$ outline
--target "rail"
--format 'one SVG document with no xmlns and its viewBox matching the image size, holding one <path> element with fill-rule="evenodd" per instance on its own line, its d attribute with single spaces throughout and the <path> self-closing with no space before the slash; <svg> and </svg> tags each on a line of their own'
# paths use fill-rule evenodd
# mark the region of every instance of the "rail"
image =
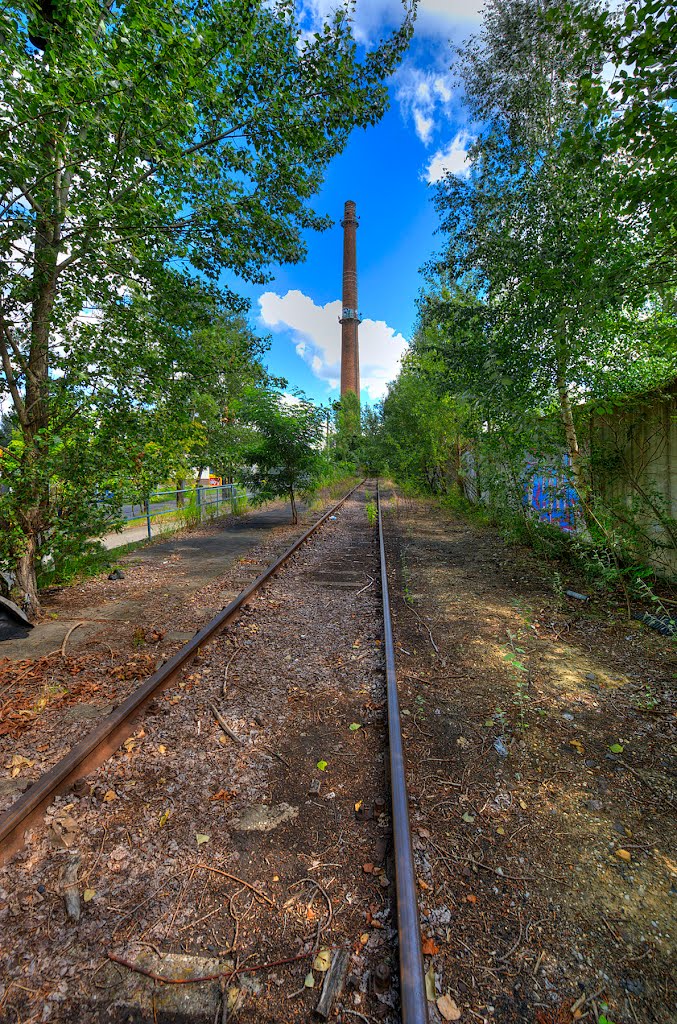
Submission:
<svg viewBox="0 0 677 1024">
<path fill-rule="evenodd" d="M 69 788 L 78 779 L 92 771 L 107 759 L 133 731 L 136 718 L 157 692 L 166 686 L 207 641 L 211 639 L 322 525 L 341 508 L 344 503 L 365 481 L 361 481 L 298 538 L 294 543 L 162 666 L 124 700 L 121 704 L 10 806 L 0 818 L 0 865 L 22 846 L 25 831 L 39 820 L 43 812 L 55 797 Z"/>
<path fill-rule="evenodd" d="M 428 1011 L 424 975 L 416 881 L 411 834 L 395 661 L 381 505 L 380 487 L 377 483 L 377 495 L 381 580 L 382 590 L 390 762 L 393 833 L 395 860 L 400 972 L 401 1015 L 403 1024 L 428 1024 Z"/>
</svg>

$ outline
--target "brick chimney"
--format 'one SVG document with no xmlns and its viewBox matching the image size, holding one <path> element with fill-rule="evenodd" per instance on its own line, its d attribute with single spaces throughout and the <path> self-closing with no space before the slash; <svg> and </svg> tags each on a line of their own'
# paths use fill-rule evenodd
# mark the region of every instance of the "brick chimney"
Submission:
<svg viewBox="0 0 677 1024">
<path fill-rule="evenodd" d="M 360 319 L 358 305 L 356 251 L 356 232 L 358 225 L 355 202 L 346 200 L 342 224 L 344 231 L 343 260 L 343 284 L 342 315 L 339 321 L 342 328 L 341 372 L 341 397 L 348 391 L 353 391 L 360 398 L 359 351 L 358 330 Z"/>
</svg>

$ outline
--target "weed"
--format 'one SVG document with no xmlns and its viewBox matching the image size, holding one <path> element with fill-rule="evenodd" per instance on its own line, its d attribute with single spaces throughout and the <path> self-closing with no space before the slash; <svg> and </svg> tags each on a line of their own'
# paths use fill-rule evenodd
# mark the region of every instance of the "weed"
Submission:
<svg viewBox="0 0 677 1024">
<path fill-rule="evenodd" d="M 369 525 L 372 527 L 376 526 L 378 518 L 378 510 L 377 505 L 373 501 L 369 501 L 366 505 L 366 513 Z"/>
<path fill-rule="evenodd" d="M 530 700 L 528 670 L 518 656 L 525 653 L 523 648 L 515 646 L 516 636 L 508 630 L 508 637 L 510 645 L 510 649 L 504 652 L 503 657 L 508 666 L 511 677 L 515 687 L 512 703 L 517 709 L 520 729 L 524 730 L 529 727 L 526 718 L 526 712 Z"/>
<path fill-rule="evenodd" d="M 509 727 L 506 712 L 498 706 L 497 706 L 494 712 L 494 718 L 499 724 L 501 733 L 504 734 L 509 731 Z"/>
<path fill-rule="evenodd" d="M 109 570 L 111 565 L 111 554 L 99 542 L 88 545 L 82 553 L 64 554 L 53 562 L 49 568 L 40 569 L 38 576 L 39 587 L 54 586 L 69 586 L 81 580 L 98 575 L 105 570 Z"/>
<path fill-rule="evenodd" d="M 552 577 L 552 588 L 555 596 L 557 608 L 561 610 L 564 605 L 564 586 L 560 572 L 555 570 Z"/>
<path fill-rule="evenodd" d="M 135 648 L 139 648 L 144 645 L 145 641 L 145 631 L 142 626 L 138 626 L 134 628 L 132 640 Z"/>
<path fill-rule="evenodd" d="M 651 711 L 656 708 L 659 702 L 654 692 L 648 682 L 645 686 L 644 696 L 636 695 L 634 698 L 634 702 L 637 708 L 641 710 Z"/>
</svg>

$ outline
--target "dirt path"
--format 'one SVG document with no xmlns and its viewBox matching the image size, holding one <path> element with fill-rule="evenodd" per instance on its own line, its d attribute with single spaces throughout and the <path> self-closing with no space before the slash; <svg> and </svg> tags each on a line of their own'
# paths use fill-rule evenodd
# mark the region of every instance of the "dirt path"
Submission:
<svg viewBox="0 0 677 1024">
<path fill-rule="evenodd" d="M 50 809 L 49 827 L 34 830 L 23 853 L 0 874 L 3 936 L 13 935 L 3 951 L 4 1010 L 14 1006 L 23 1020 L 81 1021 L 142 1019 L 206 1021 L 223 1018 L 223 1000 L 239 1021 L 306 1021 L 312 1016 L 326 967 L 338 946 L 352 951 L 345 1006 L 357 1013 L 387 1013 L 396 996 L 388 980 L 393 949 L 386 858 L 389 829 L 385 789 L 385 733 L 376 535 L 367 522 L 364 493 L 344 506 L 337 521 L 324 527 L 205 652 L 198 665 L 154 702 L 138 731 L 122 750 Z M 222 995 L 218 980 L 195 986 L 154 986 L 146 978 L 106 959 L 106 951 L 153 971 L 202 976 L 267 962 L 277 967 L 232 981 Z M 81 900 L 79 924 L 68 920 L 64 898 L 69 868 L 78 872 L 74 888 Z M 237 739 L 227 736 L 214 719 L 215 706 Z M 380 994 L 371 991 L 374 972 L 383 963 Z"/>
<path fill-rule="evenodd" d="M 630 1024 L 675 1021 L 675 891 L 674 738 L 675 646 L 597 600 L 584 605 L 553 593 L 554 571 L 525 550 L 505 546 L 494 530 L 478 530 L 424 502 L 399 500 L 386 518 L 390 561 L 395 568 L 393 591 L 401 699 L 409 726 L 405 728 L 423 925 L 438 994 L 450 992 L 466 1020 L 560 1024 L 576 1019 Z M 565 589 L 585 586 L 560 566 Z"/>
</svg>

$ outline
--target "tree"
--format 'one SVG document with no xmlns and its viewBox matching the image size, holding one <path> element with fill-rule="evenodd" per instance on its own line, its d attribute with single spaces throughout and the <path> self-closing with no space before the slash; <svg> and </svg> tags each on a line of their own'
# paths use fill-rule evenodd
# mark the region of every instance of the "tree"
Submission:
<svg viewBox="0 0 677 1024">
<path fill-rule="evenodd" d="M 605 54 L 605 71 L 585 76 L 576 84 L 577 99 L 590 111 L 580 130 L 570 140 L 579 163 L 596 166 L 603 160 L 610 160 L 617 168 L 613 201 L 619 213 L 626 216 L 641 213 L 650 220 L 658 257 L 651 262 L 654 283 L 665 282 L 673 287 L 677 282 L 677 238 L 674 209 L 674 170 L 677 147 L 677 56 L 674 43 L 677 32 L 677 7 L 666 0 L 628 0 L 621 9 L 592 11 L 586 3 L 575 3 L 556 14 L 554 20 L 566 45 L 580 49 L 582 45 Z"/>
<path fill-rule="evenodd" d="M 209 299 L 218 306 L 212 284 L 226 267 L 248 280 L 264 282 L 268 264 L 299 261 L 306 254 L 300 232 L 329 225 L 308 206 L 332 157 L 343 149 L 352 128 L 377 122 L 387 105 L 385 80 L 401 60 L 412 29 L 413 12 L 407 4 L 402 27 L 359 61 L 348 5 L 338 7 L 318 34 L 304 36 L 292 0 L 207 0 L 206 4 L 153 0 L 137 4 L 92 0 L 9 0 L 0 13 L 0 169 L 3 175 L 0 202 L 0 351 L 2 395 L 9 394 L 23 438 L 17 450 L 22 504 L 13 506 L 11 556 L 20 591 L 33 617 L 39 612 L 35 565 L 54 525 L 49 486 L 56 424 L 55 408 L 89 401 L 104 380 L 104 403 L 123 405 L 138 373 L 167 372 L 167 358 L 198 325 Z M 233 296 L 221 290 L 231 314 L 238 308 Z M 160 313 L 161 326 L 147 320 L 150 309 Z M 201 326 L 214 321 L 214 307 Z"/>
<path fill-rule="evenodd" d="M 556 30 L 550 15 L 566 8 L 562 0 L 489 0 L 482 32 L 460 52 L 460 65 L 471 115 L 484 126 L 471 150 L 473 170 L 468 180 L 448 175 L 437 188 L 436 203 L 448 242 L 439 270 L 453 280 L 470 279 L 487 307 L 487 339 L 493 366 L 508 382 L 504 393 L 522 391 L 522 403 L 532 410 L 558 407 L 576 489 L 584 502 L 589 489 L 573 409 L 599 379 L 601 366 L 610 370 L 629 358 L 621 342 L 628 336 L 617 328 L 624 309 L 639 306 L 649 295 L 650 240 L 641 218 L 620 219 L 610 200 L 616 171 L 607 161 L 594 168 L 583 167 L 562 139 L 578 131 L 588 112 L 576 102 L 571 82 L 600 72 L 605 54 L 594 46 L 571 47 Z"/>
<path fill-rule="evenodd" d="M 252 437 L 244 452 L 245 464 L 239 468 L 241 477 L 255 489 L 257 501 L 261 502 L 278 497 L 288 498 L 291 505 L 291 522 L 298 523 L 297 497 L 299 493 L 311 493 L 328 467 L 322 451 L 324 420 L 323 411 L 301 397 L 290 397 L 269 389 L 250 389 L 243 404 L 241 419 L 252 428 Z"/>
<path fill-rule="evenodd" d="M 361 423 L 360 418 L 360 403 L 359 398 L 352 390 L 348 390 L 334 405 L 335 420 L 334 447 L 335 453 L 339 461 L 351 461 L 354 457 L 360 434 Z"/>
</svg>

